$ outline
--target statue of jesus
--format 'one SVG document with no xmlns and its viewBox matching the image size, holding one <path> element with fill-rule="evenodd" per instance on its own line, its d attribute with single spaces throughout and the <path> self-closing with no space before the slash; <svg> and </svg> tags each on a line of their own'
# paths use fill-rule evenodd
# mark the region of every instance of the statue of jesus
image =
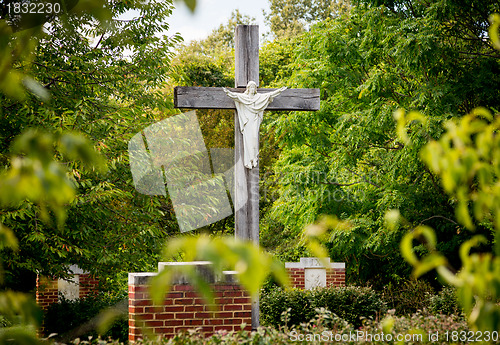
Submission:
<svg viewBox="0 0 500 345">
<path fill-rule="evenodd" d="M 259 130 L 263 117 L 263 112 L 270 103 L 288 87 L 284 87 L 267 93 L 257 93 L 257 84 L 253 81 L 248 81 L 245 93 L 240 93 L 232 92 L 223 87 L 223 89 L 227 96 L 231 98 L 235 101 L 241 131 L 243 135 L 243 151 L 244 155 L 243 160 L 245 168 L 251 169 L 257 166 L 259 150 Z"/>
</svg>

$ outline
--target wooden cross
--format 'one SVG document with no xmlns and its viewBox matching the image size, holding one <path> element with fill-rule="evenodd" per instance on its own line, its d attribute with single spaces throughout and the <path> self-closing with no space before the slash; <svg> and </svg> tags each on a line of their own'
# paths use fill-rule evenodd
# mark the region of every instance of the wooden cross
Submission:
<svg viewBox="0 0 500 345">
<path fill-rule="evenodd" d="M 240 127 L 237 113 L 235 111 L 235 188 L 233 201 L 235 212 L 235 237 L 253 241 L 257 246 L 259 243 L 259 165 L 251 169 L 244 167 L 243 160 L 243 136 Z M 259 42 L 258 25 L 237 25 L 235 32 L 235 88 L 229 90 L 235 92 L 244 92 L 248 82 L 253 81 L 259 86 Z M 207 109 L 236 109 L 234 101 L 225 94 L 222 88 L 212 87 L 184 87 L 176 86 L 174 90 L 174 107 L 178 108 Z M 320 110 L 320 89 L 285 89 L 265 110 L 310 111 Z M 256 328 L 258 324 L 258 303 L 252 310 L 252 327 Z M 258 93 L 269 92 L 276 89 L 267 89 L 259 88 Z"/>
<path fill-rule="evenodd" d="M 250 240 L 259 245 L 259 166 L 249 170 L 243 166 L 243 160 L 239 158 L 243 156 L 243 137 L 241 133 L 237 114 L 235 113 L 235 197 L 233 201 L 235 209 L 235 237 Z M 230 90 L 234 92 L 244 92 L 249 80 L 259 84 L 259 44 L 258 25 L 237 25 L 235 33 L 235 88 Z M 221 109 L 235 109 L 234 101 L 225 95 L 222 88 L 212 87 L 183 87 L 177 86 L 174 90 L 174 107 L 178 108 Z M 320 102 L 320 94 L 319 89 L 287 89 L 270 104 L 266 110 L 310 111 L 319 110 Z M 259 88 L 258 94 L 275 90 Z"/>
</svg>

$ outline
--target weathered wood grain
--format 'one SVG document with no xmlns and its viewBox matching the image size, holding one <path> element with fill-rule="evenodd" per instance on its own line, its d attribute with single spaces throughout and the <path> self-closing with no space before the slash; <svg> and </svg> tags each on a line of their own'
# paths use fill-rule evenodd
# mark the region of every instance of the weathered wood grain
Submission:
<svg viewBox="0 0 500 345">
<path fill-rule="evenodd" d="M 238 25 L 235 30 L 235 87 L 246 87 L 248 81 L 254 81 L 259 86 L 259 42 L 258 25 Z"/>
<path fill-rule="evenodd" d="M 255 245 L 259 246 L 259 211 L 258 213 L 260 195 L 259 190 L 259 164 L 252 169 L 245 168 L 243 164 L 243 137 L 240 128 L 237 112 L 235 110 L 235 181 L 235 193 L 236 198 L 235 209 L 235 236 L 240 239 L 252 241 Z M 235 32 L 235 88 L 246 88 L 248 81 L 254 81 L 258 86 L 259 80 L 259 56 L 258 25 L 237 25 Z M 252 329 L 257 329 L 259 326 L 260 310 L 258 297 L 252 296 Z M 234 101 L 228 97 L 223 92 L 223 96 L 231 102 L 230 106 L 234 108 Z M 243 93 L 244 89 L 237 89 Z"/>
<path fill-rule="evenodd" d="M 177 108 L 202 109 L 235 109 L 234 101 L 223 93 L 222 88 L 216 87 L 181 87 L 179 86 L 174 88 L 174 106 Z M 287 89 L 268 106 L 267 110 L 310 111 L 315 111 L 320 109 L 320 89 Z M 262 93 L 269 92 L 276 89 L 271 89 L 259 88 L 257 92 Z M 228 88 L 234 92 L 244 92 L 245 88 Z"/>
</svg>

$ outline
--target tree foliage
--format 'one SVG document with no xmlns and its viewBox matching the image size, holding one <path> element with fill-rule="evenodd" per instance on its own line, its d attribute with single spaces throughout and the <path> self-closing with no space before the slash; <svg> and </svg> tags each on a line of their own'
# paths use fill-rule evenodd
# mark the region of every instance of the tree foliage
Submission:
<svg viewBox="0 0 500 345">
<path fill-rule="evenodd" d="M 448 119 L 461 116 L 480 104 L 490 109 L 499 109 L 499 57 L 487 40 L 485 28 L 473 40 L 468 33 L 450 35 L 450 24 L 463 16 L 470 22 L 483 20 L 476 8 L 450 6 L 445 0 L 428 4 L 417 2 L 404 2 L 420 7 L 420 12 L 399 11 L 383 6 L 358 5 L 352 9 L 350 15 L 322 21 L 296 39 L 290 64 L 283 67 L 279 71 L 291 70 L 290 77 L 281 81 L 290 87 L 316 87 L 321 89 L 322 107 L 317 113 L 293 113 L 286 115 L 273 115 L 263 132 L 272 131 L 279 140 L 281 152 L 266 186 L 273 204 L 265 218 L 263 241 L 288 260 L 304 253 L 300 246 L 290 245 L 286 239 L 295 238 L 306 224 L 313 222 L 322 214 L 334 214 L 352 223 L 350 230 L 334 230 L 327 241 L 332 258 L 348 262 L 355 279 L 377 281 L 397 280 L 409 273 L 398 251 L 398 244 L 405 230 L 401 228 L 390 231 L 385 225 L 386 210 L 397 208 L 413 224 L 424 224 L 434 227 L 441 242 L 440 249 L 448 255 L 452 263 L 459 267 L 457 245 L 470 237 L 454 216 L 454 203 L 440 187 L 439 180 L 420 160 L 419 151 L 429 140 L 439 138 L 443 132 L 441 124 Z M 392 114 L 399 108 L 421 111 L 427 118 L 426 123 L 410 122 L 408 134 L 411 144 L 398 138 Z M 491 238 L 488 224 L 480 224 L 478 231 Z M 483 5 L 489 11 L 497 5 L 495 1 Z"/>
<path fill-rule="evenodd" d="M 290 37 L 305 31 L 311 24 L 335 17 L 341 14 L 345 14 L 349 12 L 351 6 L 349 1 L 342 0 L 338 1 L 326 0 L 295 0 L 291 1 L 281 0 L 270 0 L 270 12 L 264 12 L 266 21 L 275 37 Z"/>
<path fill-rule="evenodd" d="M 477 235 L 460 246 L 460 255 L 462 266 L 459 272 L 455 275 L 454 268 L 450 266 L 446 257 L 436 250 L 436 236 L 432 228 L 420 226 L 405 236 L 401 244 L 402 253 L 407 261 L 414 266 L 414 275 L 418 277 L 435 267 L 445 281 L 457 287 L 458 298 L 471 324 L 480 331 L 492 331 L 498 329 L 500 322 L 500 309 L 497 304 L 500 299 L 499 279 L 500 267 L 500 248 L 499 244 L 500 232 L 500 212 L 498 208 L 498 199 L 500 195 L 499 182 L 499 140 L 497 134 L 500 128 L 500 118 L 498 114 L 493 115 L 484 108 L 478 108 L 458 120 L 450 120 L 445 123 L 446 133 L 437 141 L 430 141 L 421 152 L 422 158 L 432 171 L 440 176 L 443 187 L 455 203 L 456 219 L 468 229 L 473 230 L 484 221 L 490 223 L 494 230 L 494 250 L 485 252 L 481 245 L 491 243 L 483 236 Z M 412 242 L 415 238 L 422 241 L 430 253 L 420 258 L 415 253 Z"/>
<path fill-rule="evenodd" d="M 37 272 L 48 275 L 65 276 L 67 264 L 74 264 L 104 277 L 113 275 L 120 271 L 141 269 L 151 264 L 149 257 L 159 254 L 161 241 L 170 233 L 176 233 L 176 224 L 169 201 L 162 197 L 149 197 L 141 195 L 134 190 L 128 162 L 127 147 L 129 139 L 147 125 L 173 113 L 171 101 L 166 99 L 158 87 L 165 81 L 169 72 L 172 47 L 180 37 L 164 38 L 159 34 L 168 28 L 167 19 L 172 10 L 172 2 L 155 1 L 146 3 L 94 1 L 84 8 L 77 7 L 66 13 L 52 18 L 42 26 L 15 32 L 8 25 L 8 19 L 0 21 L 4 28 L 2 41 L 6 43 L 12 58 L 2 66 L 9 72 L 4 75 L 0 107 L 0 123 L 2 142 L 0 150 L 0 161 L 7 174 L 18 173 L 27 168 L 37 171 L 46 171 L 46 175 L 36 175 L 44 182 L 39 184 L 47 198 L 56 199 L 58 206 L 68 206 L 65 225 L 60 231 L 54 222 L 42 222 L 47 213 L 58 212 L 54 207 L 44 208 L 34 204 L 33 193 L 38 192 L 36 181 L 27 181 L 11 190 L 27 201 L 2 208 L 0 221 L 13 230 L 19 241 L 19 250 L 15 254 L 2 252 L 2 257 L 6 264 L 7 282 L 14 284 L 24 272 Z M 81 149 L 84 136 L 104 156 L 109 169 L 106 175 L 97 175 L 95 170 L 85 168 L 85 164 L 74 159 L 75 154 L 86 154 Z M 19 165 L 17 155 L 25 155 L 22 146 L 29 147 L 42 162 L 41 167 Z M 47 134 L 35 135 L 25 134 L 22 140 L 16 138 L 30 128 L 35 128 Z M 65 184 L 53 183 L 53 174 L 66 178 Z M 132 19 L 123 19 L 131 10 L 137 13 Z M 15 201 L 11 194 L 5 194 L 4 199 Z M 29 87 L 24 92 L 21 82 Z M 53 140 L 62 144 L 53 147 Z M 21 162 L 27 162 L 28 155 Z M 60 165 L 53 160 L 65 163 Z"/>
<path fill-rule="evenodd" d="M 144 267 L 147 259 L 159 252 L 158 244 L 165 235 L 163 225 L 168 224 L 168 218 L 162 210 L 169 205 L 164 200 L 140 196 L 133 191 L 125 150 L 128 138 L 144 125 L 168 112 L 170 105 L 155 88 L 163 81 L 169 68 L 170 48 L 178 39 L 159 38 L 156 34 L 166 29 L 165 19 L 171 12 L 171 2 L 119 2 L 95 0 L 77 3 L 69 1 L 62 4 L 63 12 L 53 16 L 12 16 L 3 6 L 0 21 L 0 135 L 2 139 L 0 151 L 0 258 L 4 265 L 0 276 L 3 289 L 17 287 L 28 290 L 30 285 L 18 286 L 25 272 L 62 276 L 67 275 L 67 266 L 74 263 L 105 278 L 129 267 Z M 41 313 L 30 296 L 8 290 L 0 293 L 0 312 L 4 326 L 0 330 L 0 343 L 37 344 L 36 328 L 40 325 Z M 130 20 L 120 17 L 129 11 L 136 11 L 140 15 Z M 185 1 L 193 9 L 196 1 Z M 105 164 L 109 169 L 103 179 Z"/>
</svg>

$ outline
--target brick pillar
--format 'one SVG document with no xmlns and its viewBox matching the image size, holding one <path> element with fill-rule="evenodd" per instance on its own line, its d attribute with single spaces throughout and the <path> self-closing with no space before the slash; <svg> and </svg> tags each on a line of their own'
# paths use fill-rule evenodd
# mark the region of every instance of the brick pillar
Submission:
<svg viewBox="0 0 500 345">
<path fill-rule="evenodd" d="M 37 274 L 36 283 L 36 302 L 42 310 L 47 310 L 50 305 L 54 303 L 57 303 L 58 299 L 58 280 L 47 277 L 44 277 Z"/>
<path fill-rule="evenodd" d="M 50 278 L 37 275 L 36 284 L 36 302 L 43 310 L 47 310 L 50 305 L 59 301 L 59 294 L 63 294 L 66 298 L 71 300 L 73 299 L 84 298 L 93 293 L 99 292 L 99 280 L 95 277 L 73 265 L 74 266 L 70 266 L 68 273 L 73 274 L 73 278 L 69 282 L 61 279 Z"/>
<path fill-rule="evenodd" d="M 60 294 L 71 300 L 75 299 L 84 298 L 93 293 L 98 292 L 99 283 L 98 279 L 83 271 L 75 265 L 69 267 L 69 273 L 74 275 L 73 277 L 69 282 L 64 280 L 41 276 L 37 273 L 36 284 L 36 302 L 38 305 L 44 312 L 48 310 L 49 306 L 55 303 L 58 303 Z M 45 335 L 45 328 L 43 325 L 38 332 L 39 337 Z"/>
<path fill-rule="evenodd" d="M 162 305 L 154 305 L 149 296 L 148 290 L 150 279 L 158 273 L 129 273 L 129 341 L 135 341 L 148 335 L 161 335 L 167 337 L 171 337 L 183 331 L 190 329 L 199 328 L 202 335 L 209 336 L 219 330 L 236 331 L 241 329 L 243 323 L 246 324 L 244 329 L 251 331 L 251 298 L 235 279 L 234 272 L 225 272 L 224 277 L 205 276 L 210 283 L 214 293 L 216 305 L 208 305 L 200 296 L 189 282 L 183 276 L 178 276 L 174 279 L 170 292 L 166 295 Z M 198 268 L 200 262 L 194 263 L 171 263 L 173 264 L 193 264 Z M 166 265 L 170 263 L 160 263 L 160 267 Z"/>
<path fill-rule="evenodd" d="M 325 266 L 316 258 L 301 258 L 299 262 L 289 262 L 285 263 L 285 267 L 289 275 L 292 287 L 300 289 L 309 289 L 317 287 L 345 286 L 345 263 L 331 263 L 329 258 L 327 260 L 329 265 Z"/>
</svg>

